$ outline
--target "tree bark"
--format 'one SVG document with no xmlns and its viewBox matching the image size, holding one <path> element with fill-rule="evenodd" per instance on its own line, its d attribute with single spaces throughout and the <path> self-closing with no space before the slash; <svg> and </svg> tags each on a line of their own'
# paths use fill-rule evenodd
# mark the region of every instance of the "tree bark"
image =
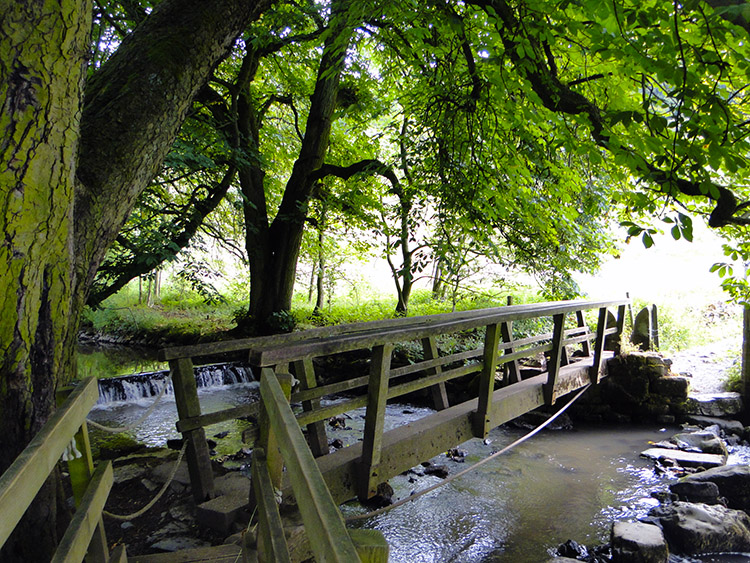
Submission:
<svg viewBox="0 0 750 563">
<path fill-rule="evenodd" d="M 325 42 L 301 148 L 286 186 L 277 214 L 269 226 L 261 177 L 240 174 L 241 181 L 246 181 L 242 188 L 246 200 L 252 208 L 246 210 L 246 245 L 250 263 L 251 284 L 248 313 L 262 330 L 273 312 L 290 310 L 296 274 L 296 267 L 310 198 L 317 178 L 314 173 L 322 167 L 328 149 L 331 127 L 339 89 L 340 76 L 344 67 L 346 51 L 353 31 L 349 10 L 350 4 L 341 0 L 334 0 L 331 6 L 332 13 L 328 36 Z"/>
<path fill-rule="evenodd" d="M 22 1 L 8 3 L 0 20 L 0 100 L 3 105 L 0 120 L 0 229 L 3 234 L 0 250 L 0 472 L 4 471 L 47 419 L 53 408 L 56 386 L 74 375 L 74 347 L 81 311 L 98 265 L 126 218 L 138 194 L 155 175 L 174 138 L 196 91 L 263 3 L 240 0 L 165 0 L 133 33 L 87 85 L 84 106 L 81 93 L 90 28 L 91 3 L 87 0 L 69 0 L 58 3 Z M 4 561 L 48 561 L 55 542 L 55 480 L 49 480 L 0 557 Z"/>
</svg>

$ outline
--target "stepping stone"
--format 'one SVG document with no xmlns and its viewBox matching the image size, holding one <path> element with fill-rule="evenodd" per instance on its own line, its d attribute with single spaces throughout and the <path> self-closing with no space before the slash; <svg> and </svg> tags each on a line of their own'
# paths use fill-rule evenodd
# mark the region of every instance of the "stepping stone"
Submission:
<svg viewBox="0 0 750 563">
<path fill-rule="evenodd" d="M 241 496 L 233 495 L 224 495 L 212 499 L 201 504 L 196 507 L 196 521 L 200 524 L 227 535 L 232 532 L 232 524 L 239 519 L 249 520 L 249 514 L 247 514 L 248 498 L 246 495 Z"/>
<path fill-rule="evenodd" d="M 660 448 L 650 448 L 640 453 L 641 456 L 661 461 L 668 459 L 673 460 L 682 467 L 698 467 L 711 468 L 725 465 L 726 460 L 725 456 L 712 454 L 685 452 L 680 450 L 675 450 Z"/>
<path fill-rule="evenodd" d="M 715 417 L 724 417 L 736 415 L 742 412 L 743 405 L 740 393 L 730 392 L 722 393 L 699 393 L 690 395 L 686 404 L 687 413 L 691 414 Z"/>
</svg>

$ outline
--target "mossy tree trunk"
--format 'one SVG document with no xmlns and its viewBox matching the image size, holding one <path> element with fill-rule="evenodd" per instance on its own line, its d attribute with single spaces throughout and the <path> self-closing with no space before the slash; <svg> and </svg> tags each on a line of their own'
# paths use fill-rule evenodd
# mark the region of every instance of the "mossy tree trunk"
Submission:
<svg viewBox="0 0 750 563">
<path fill-rule="evenodd" d="M 87 84 L 84 101 L 83 82 L 92 8 L 90 0 L 67 0 L 57 3 L 27 1 L 10 2 L 0 22 L 0 100 L 3 104 L 0 116 L 0 321 L 0 472 L 5 470 L 52 413 L 57 385 L 70 379 L 75 371 L 74 346 L 80 317 L 95 271 L 131 210 L 136 198 L 157 172 L 181 124 L 193 98 L 251 18 L 262 10 L 264 2 L 240 0 L 166 0 L 159 5 Z M 1 554 L 2 561 L 47 561 L 55 544 L 55 482 L 51 479 Z"/>
</svg>

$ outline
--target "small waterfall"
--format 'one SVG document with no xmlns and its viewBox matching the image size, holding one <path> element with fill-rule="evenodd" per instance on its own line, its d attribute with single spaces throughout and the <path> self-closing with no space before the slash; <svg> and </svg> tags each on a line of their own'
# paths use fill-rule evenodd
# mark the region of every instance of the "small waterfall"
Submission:
<svg viewBox="0 0 750 563">
<path fill-rule="evenodd" d="M 155 396 L 159 394 L 169 374 L 168 370 L 98 379 L 99 395 L 98 405 L 118 401 L 136 401 L 141 399 Z M 240 364 L 215 364 L 195 367 L 194 371 L 197 387 L 202 388 L 252 382 L 256 380 L 251 368 Z M 173 395 L 172 381 L 168 381 L 165 394 Z"/>
</svg>

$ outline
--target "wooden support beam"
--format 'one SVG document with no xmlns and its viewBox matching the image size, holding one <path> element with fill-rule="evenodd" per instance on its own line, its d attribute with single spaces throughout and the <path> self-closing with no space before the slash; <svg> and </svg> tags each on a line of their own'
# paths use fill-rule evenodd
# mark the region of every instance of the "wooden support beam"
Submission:
<svg viewBox="0 0 750 563">
<path fill-rule="evenodd" d="M 388 397 L 388 374 L 390 367 L 393 344 L 390 343 L 374 347 L 371 360 L 370 379 L 368 387 L 368 398 L 363 440 L 363 445 L 360 472 L 359 497 L 363 502 L 375 494 L 377 485 L 384 480 L 379 476 L 378 465 L 380 461 L 386 402 Z"/>
<path fill-rule="evenodd" d="M 585 320 L 583 311 L 580 310 L 576 312 L 577 327 L 582 328 L 587 330 L 585 334 L 586 338 L 581 342 L 582 346 L 582 351 L 584 356 L 591 356 L 591 349 L 590 334 L 587 329 L 587 326 Z"/>
<path fill-rule="evenodd" d="M 513 354 L 513 348 L 512 321 L 510 321 L 501 323 L 501 334 L 504 345 L 504 354 L 505 356 Z M 517 360 L 514 359 L 507 362 L 508 378 L 506 385 L 519 382 L 521 379 Z"/>
<path fill-rule="evenodd" d="M 94 473 L 94 465 L 87 425 L 85 420 L 73 438 L 76 450 L 80 453 L 80 457 L 69 456 L 67 462 L 68 472 L 75 505 L 79 506 Z M 109 559 L 108 545 L 103 521 L 101 517 L 95 530 L 88 550 L 87 563 L 106 563 Z M 58 405 L 62 403 L 69 395 L 73 388 L 68 387 L 57 393 Z"/>
<path fill-rule="evenodd" d="M 433 404 L 435 410 L 442 410 L 449 407 L 449 403 L 444 381 L 430 387 Z M 424 360 L 434 360 L 439 358 L 439 353 L 434 335 L 422 339 L 423 355 Z M 436 375 L 441 373 L 442 369 L 441 365 L 437 365 L 424 371 L 426 375 Z"/>
<path fill-rule="evenodd" d="M 87 553 L 89 544 L 100 521 L 103 509 L 113 482 L 113 473 L 112 464 L 110 460 L 100 463 L 93 475 L 88 488 L 82 499 L 81 503 L 73 517 L 68 528 L 60 542 L 51 563 L 74 563 L 82 561 Z"/>
<path fill-rule="evenodd" d="M 491 429 L 490 420 L 490 412 L 492 396 L 494 389 L 495 375 L 496 367 L 498 363 L 498 346 L 500 338 L 500 325 L 496 324 L 491 324 L 486 327 L 484 346 L 482 371 L 480 375 L 478 395 L 478 405 L 474 421 L 474 435 L 480 438 L 485 438 Z"/>
<path fill-rule="evenodd" d="M 260 388 L 262 398 L 287 467 L 287 475 L 291 484 L 306 530 L 310 531 L 308 538 L 316 560 L 334 563 L 358 563 L 360 559 L 346 529 L 344 521 L 321 474 L 315 459 L 310 451 L 277 379 L 273 372 L 262 378 Z M 331 456 L 323 456 L 318 460 L 324 460 Z"/>
<path fill-rule="evenodd" d="M 51 415 L 47 422 L 5 472 L 0 477 L 0 548 L 4 544 L 56 464 L 69 443 L 98 399 L 98 388 L 96 378 L 92 377 L 82 382 L 76 387 L 62 406 Z"/>
<path fill-rule="evenodd" d="M 214 484 L 210 456 L 204 429 L 200 428 L 183 432 L 183 440 L 188 442 L 186 454 L 193 496 L 197 504 L 214 497 Z M 197 393 L 197 387 L 193 370 L 193 364 L 191 358 L 181 358 L 169 361 L 178 415 L 181 420 L 201 416 L 200 404 Z"/>
<path fill-rule="evenodd" d="M 381 531 L 373 529 L 349 529 L 348 532 L 360 558 L 363 563 L 388 563 L 389 547 L 387 542 Z"/>
<path fill-rule="evenodd" d="M 272 483 L 278 490 L 281 486 L 282 477 L 284 465 L 284 460 L 278 444 L 278 438 L 277 434 L 274 430 L 274 424 L 265 402 L 261 400 L 259 417 L 260 437 L 258 445 L 264 450 L 266 458 L 266 462 Z M 291 390 L 292 380 L 291 374 L 283 374 L 277 375 L 272 368 L 262 368 L 261 373 L 261 386 L 265 380 L 272 379 L 281 389 L 285 400 L 288 405 Z"/>
<path fill-rule="evenodd" d="M 564 331 L 565 313 L 561 313 L 553 316 L 553 333 L 552 350 L 550 354 L 550 358 L 547 364 L 548 377 L 544 389 L 545 404 L 550 405 L 554 404 L 557 396 L 556 387 L 557 377 L 561 366 L 564 353 L 564 345 L 563 341 Z"/>
<path fill-rule="evenodd" d="M 598 384 L 601 370 L 602 358 L 604 351 L 606 336 L 606 328 L 608 316 L 608 312 L 606 307 L 602 307 L 599 311 L 596 332 L 596 337 L 594 347 L 594 353 L 593 364 L 590 371 L 590 379 L 592 384 Z"/>
<path fill-rule="evenodd" d="M 315 458 L 329 453 L 328 441 L 324 421 L 317 421 L 307 425 L 307 437 L 309 446 Z M 300 382 L 300 387 L 302 391 L 314 389 L 317 385 L 312 358 L 306 358 L 294 362 L 295 373 Z M 316 398 L 302 401 L 303 412 L 311 412 L 320 408 L 320 399 Z"/>
<path fill-rule="evenodd" d="M 290 562 L 289 552 L 275 494 L 275 488 L 270 475 L 264 450 L 259 447 L 253 448 L 251 470 L 252 484 L 257 505 L 258 525 L 257 543 L 258 559 L 259 563 L 286 563 Z"/>
</svg>

